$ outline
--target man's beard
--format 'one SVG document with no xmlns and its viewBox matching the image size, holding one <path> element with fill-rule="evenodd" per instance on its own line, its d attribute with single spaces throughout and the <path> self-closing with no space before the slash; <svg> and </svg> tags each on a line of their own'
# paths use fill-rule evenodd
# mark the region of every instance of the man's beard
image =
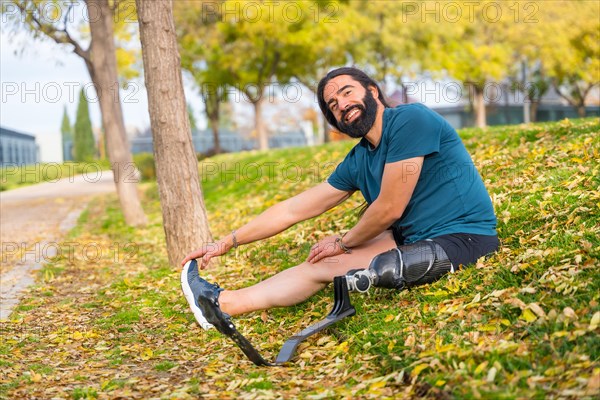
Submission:
<svg viewBox="0 0 600 400">
<path fill-rule="evenodd" d="M 341 120 L 338 123 L 339 130 L 344 133 L 353 138 L 362 138 L 370 131 L 375 121 L 377 113 L 377 103 L 369 90 L 367 90 L 365 95 L 363 98 L 363 105 L 359 104 L 352 106 L 344 111 L 341 116 Z M 345 121 L 347 114 L 357 108 L 362 112 L 357 118 L 351 122 L 347 123 Z"/>
</svg>

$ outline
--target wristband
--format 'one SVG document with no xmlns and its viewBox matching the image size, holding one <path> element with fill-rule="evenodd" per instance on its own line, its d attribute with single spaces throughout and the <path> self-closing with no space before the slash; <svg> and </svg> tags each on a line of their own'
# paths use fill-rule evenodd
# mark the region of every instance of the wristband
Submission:
<svg viewBox="0 0 600 400">
<path fill-rule="evenodd" d="M 337 237 L 335 241 L 344 252 L 344 253 L 348 254 L 352 253 L 352 249 L 347 247 L 348 246 L 344 245 L 342 241 L 343 237 Z"/>
</svg>

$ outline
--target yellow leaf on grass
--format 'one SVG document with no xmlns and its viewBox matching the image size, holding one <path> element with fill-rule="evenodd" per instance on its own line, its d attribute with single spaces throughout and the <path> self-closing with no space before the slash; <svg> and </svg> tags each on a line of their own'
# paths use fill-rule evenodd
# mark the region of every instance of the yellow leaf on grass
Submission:
<svg viewBox="0 0 600 400">
<path fill-rule="evenodd" d="M 385 387 L 387 381 L 383 380 L 374 383 L 370 385 L 369 390 L 369 392 L 374 391 L 376 391 L 381 388 Z"/>
<path fill-rule="evenodd" d="M 342 352 L 348 352 L 348 343 L 349 342 L 345 341 L 343 342 L 337 346 L 337 351 Z"/>
<path fill-rule="evenodd" d="M 384 320 L 385 322 L 389 322 L 393 320 L 394 319 L 394 315 L 393 315 L 390 314 L 386 316 Z"/>
<path fill-rule="evenodd" d="M 537 318 L 537 316 L 528 308 L 524 310 L 523 311 L 521 317 L 521 318 L 530 323 L 536 320 Z"/>
<path fill-rule="evenodd" d="M 498 325 L 494 324 L 489 324 L 478 327 L 480 328 L 477 329 L 482 332 L 493 332 L 497 330 L 498 330 Z"/>
<path fill-rule="evenodd" d="M 488 361 L 485 361 L 478 365 L 474 371 L 474 375 L 478 375 L 482 373 L 486 368 L 488 364 Z"/>
<path fill-rule="evenodd" d="M 429 367 L 429 364 L 428 364 L 423 363 L 418 365 L 412 370 L 411 375 L 414 377 L 418 376 L 423 370 Z"/>
<path fill-rule="evenodd" d="M 557 366 L 559 367 L 554 367 L 548 368 L 545 372 L 544 370 L 544 375 L 549 376 L 555 376 L 563 372 L 564 372 L 564 366 Z"/>
<path fill-rule="evenodd" d="M 392 340 L 394 341 L 390 341 L 387 348 L 388 352 L 391 352 L 395 345 L 396 344 L 396 340 Z"/>
<path fill-rule="evenodd" d="M 31 370 L 30 371 L 30 377 L 31 381 L 36 383 L 41 382 L 42 378 L 41 374 L 35 372 Z"/>
<path fill-rule="evenodd" d="M 600 311 L 594 314 L 590 322 L 589 329 L 591 331 L 596 330 L 600 324 Z"/>
<path fill-rule="evenodd" d="M 153 351 L 149 348 L 145 348 L 140 356 L 140 358 L 143 360 L 149 360 L 153 355 Z"/>
<path fill-rule="evenodd" d="M 75 332 L 74 332 L 72 336 L 74 338 L 72 339 L 78 340 L 82 340 L 83 338 L 83 334 L 81 332 L 77 331 Z"/>
<path fill-rule="evenodd" d="M 312 358 L 312 354 L 308 351 L 306 351 L 302 352 L 299 356 L 301 358 L 306 359 L 310 359 Z"/>
</svg>

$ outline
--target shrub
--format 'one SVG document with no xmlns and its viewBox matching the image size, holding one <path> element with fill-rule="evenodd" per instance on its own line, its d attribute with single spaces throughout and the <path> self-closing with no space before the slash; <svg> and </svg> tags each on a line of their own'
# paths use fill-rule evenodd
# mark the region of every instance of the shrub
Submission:
<svg viewBox="0 0 600 400">
<path fill-rule="evenodd" d="M 153 154 L 149 153 L 140 153 L 134 155 L 134 162 L 138 170 L 140 171 L 142 180 L 145 181 L 156 180 L 156 169 Z"/>
</svg>

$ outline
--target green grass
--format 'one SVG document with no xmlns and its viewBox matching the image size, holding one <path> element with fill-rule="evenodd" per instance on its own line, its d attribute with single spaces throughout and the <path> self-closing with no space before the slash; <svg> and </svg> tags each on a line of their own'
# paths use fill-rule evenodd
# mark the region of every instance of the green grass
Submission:
<svg viewBox="0 0 600 400">
<path fill-rule="evenodd" d="M 84 387 L 82 388 L 75 388 L 72 393 L 72 399 L 75 400 L 79 400 L 94 399 L 98 398 L 98 394 L 97 392 L 94 388 Z"/>
<path fill-rule="evenodd" d="M 11 165 L 0 167 L 0 191 L 10 190 L 29 185 L 46 182 L 55 182 L 61 179 L 71 178 L 81 173 L 92 181 L 96 180 L 100 171 L 110 170 L 111 164 L 109 160 L 97 160 L 92 162 L 77 162 L 69 161 L 62 163 L 38 163 L 30 165 L 22 166 Z M 142 153 L 133 155 L 133 161 L 140 173 L 140 177 L 143 182 L 155 180 L 156 176 L 153 155 L 149 153 Z"/>
<path fill-rule="evenodd" d="M 196 325 L 179 290 L 179 269 L 168 266 L 156 182 L 143 183 L 144 207 L 151 223 L 145 228 L 126 227 L 115 196 L 99 198 L 91 204 L 68 239 L 83 244 L 92 242 L 104 250 L 101 259 L 90 262 L 80 258 L 57 258 L 40 272 L 40 283 L 27 295 L 9 321 L 3 322 L 0 349 L 0 398 L 128 398 L 132 397 L 183 398 L 209 397 L 226 398 L 426 398 L 495 399 L 596 398 L 600 376 L 600 281 L 597 270 L 600 251 L 600 120 L 589 119 L 530 125 L 464 130 L 460 132 L 488 187 L 497 215 L 502 248 L 494 256 L 432 284 L 401 292 L 377 289 L 366 295 L 351 294 L 358 314 L 303 342 L 290 366 L 270 369 L 253 367 L 233 344 L 213 330 L 203 331 Z M 317 147 L 221 155 L 201 161 L 199 167 L 212 233 L 216 238 L 243 224 L 269 206 L 324 180 L 354 143 L 340 142 Z M 304 260 L 312 243 L 324 236 L 353 226 L 362 200 L 355 194 L 346 204 L 320 217 L 299 224 L 276 237 L 243 247 L 223 257 L 222 264 L 204 273 L 227 288 L 245 287 Z M 238 328 L 271 360 L 289 336 L 325 316 L 331 308 L 331 286 L 300 305 L 235 318 Z"/>
<path fill-rule="evenodd" d="M 176 366 L 176 363 L 175 363 L 171 361 L 165 361 L 157 364 L 156 364 L 154 368 L 158 371 L 167 371 Z"/>
<path fill-rule="evenodd" d="M 61 179 L 70 178 L 81 173 L 92 179 L 97 179 L 97 174 L 101 171 L 110 169 L 109 161 L 97 161 L 88 163 L 67 162 L 63 163 L 41 163 L 24 166 L 17 166 L 13 165 L 0 168 L 0 191 L 8 190 L 39 183 L 48 182 L 56 182 Z"/>
</svg>

